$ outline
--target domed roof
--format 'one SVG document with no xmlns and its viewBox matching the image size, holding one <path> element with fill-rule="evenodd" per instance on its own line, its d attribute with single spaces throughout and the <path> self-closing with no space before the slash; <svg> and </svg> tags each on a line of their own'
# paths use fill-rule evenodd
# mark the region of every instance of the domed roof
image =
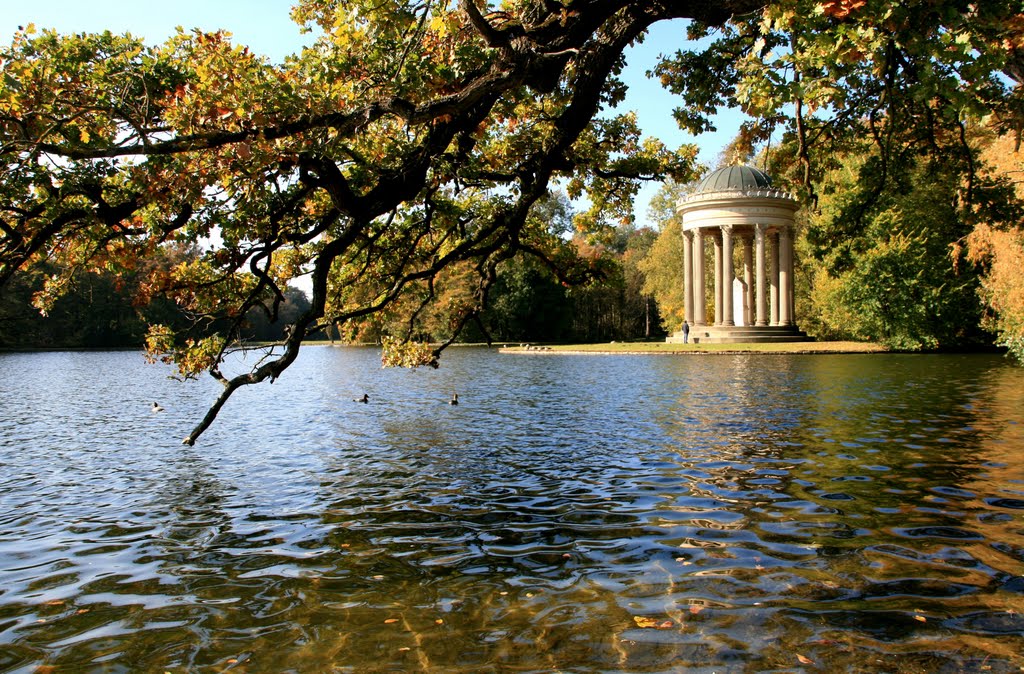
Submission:
<svg viewBox="0 0 1024 674">
<path fill-rule="evenodd" d="M 724 191 L 744 191 L 762 189 L 771 189 L 771 180 L 767 174 L 753 167 L 736 165 L 723 168 L 713 172 L 704 178 L 697 187 L 695 194 Z"/>
</svg>

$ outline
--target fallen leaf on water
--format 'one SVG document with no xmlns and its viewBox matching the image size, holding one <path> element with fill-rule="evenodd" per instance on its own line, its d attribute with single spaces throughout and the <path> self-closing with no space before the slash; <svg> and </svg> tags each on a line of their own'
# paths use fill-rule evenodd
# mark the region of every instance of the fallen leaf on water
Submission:
<svg viewBox="0 0 1024 674">
<path fill-rule="evenodd" d="M 397 650 L 400 652 L 406 652 L 411 650 L 411 648 L 409 647 L 401 647 Z"/>
<path fill-rule="evenodd" d="M 706 608 L 702 605 L 694 604 L 690 604 L 689 609 L 690 613 L 696 615 Z"/>
<path fill-rule="evenodd" d="M 51 606 L 56 606 L 63 605 L 65 602 L 62 600 L 53 600 L 46 602 L 46 604 L 44 605 Z"/>
<path fill-rule="evenodd" d="M 444 620 L 442 619 L 437 619 L 436 618 L 435 623 L 439 625 L 444 623 Z"/>
<path fill-rule="evenodd" d="M 634 616 L 633 619 L 637 626 L 643 628 L 653 628 L 657 627 L 658 623 L 656 619 L 640 616 Z"/>
<path fill-rule="evenodd" d="M 813 660 L 805 656 L 800 654 L 795 654 L 799 662 L 806 665 L 814 664 Z"/>
<path fill-rule="evenodd" d="M 914 619 L 921 622 L 927 622 L 927 618 L 924 616 L 920 615 L 916 615 L 915 614 Z"/>
<path fill-rule="evenodd" d="M 385 619 L 384 623 L 387 624 L 392 624 L 398 622 L 398 619 L 394 618 L 387 618 L 389 619 Z"/>
<path fill-rule="evenodd" d="M 665 620 L 657 625 L 657 629 L 670 629 L 674 627 L 674 623 L 670 620 Z"/>
</svg>

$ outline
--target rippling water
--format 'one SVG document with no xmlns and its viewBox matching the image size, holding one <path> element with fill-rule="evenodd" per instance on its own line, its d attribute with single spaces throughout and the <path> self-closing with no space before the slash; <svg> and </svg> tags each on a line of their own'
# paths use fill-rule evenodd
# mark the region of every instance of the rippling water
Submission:
<svg viewBox="0 0 1024 674">
<path fill-rule="evenodd" d="M 241 391 L 195 448 L 178 445 L 215 394 L 214 384 L 171 382 L 164 366 L 147 366 L 137 352 L 0 354 L 0 671 L 491 672 L 1021 671 L 1024 655 L 1024 369 L 987 356 L 598 356 L 502 355 L 483 349 L 450 349 L 439 371 L 381 370 L 375 349 L 308 348 L 277 383 Z M 366 391 L 370 404 L 351 402 Z M 456 390 L 463 404 L 446 404 Z M 149 413 L 154 400 L 167 411 Z"/>
</svg>

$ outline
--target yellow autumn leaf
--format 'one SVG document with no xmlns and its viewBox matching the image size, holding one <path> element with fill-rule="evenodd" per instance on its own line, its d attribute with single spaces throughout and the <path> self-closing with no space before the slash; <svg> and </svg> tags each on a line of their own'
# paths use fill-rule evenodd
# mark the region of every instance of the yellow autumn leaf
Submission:
<svg viewBox="0 0 1024 674">
<path fill-rule="evenodd" d="M 442 36 L 448 33 L 446 22 L 443 16 L 434 16 L 429 23 L 430 30 L 435 33 Z"/>
<path fill-rule="evenodd" d="M 652 618 L 640 616 L 634 616 L 633 619 L 637 626 L 641 628 L 654 628 L 658 626 L 658 621 Z"/>
</svg>

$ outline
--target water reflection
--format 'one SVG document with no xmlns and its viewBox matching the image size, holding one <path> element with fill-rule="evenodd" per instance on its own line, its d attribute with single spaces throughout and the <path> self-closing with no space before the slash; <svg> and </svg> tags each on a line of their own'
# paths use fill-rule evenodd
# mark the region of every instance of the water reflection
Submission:
<svg viewBox="0 0 1024 674">
<path fill-rule="evenodd" d="M 0 354 L 0 670 L 29 671 L 41 665 L 73 670 L 250 671 L 842 671 L 1018 671 L 1024 639 L 1024 468 L 1024 371 L 990 356 L 720 356 L 691 358 L 504 356 L 482 349 L 455 349 L 438 372 L 381 371 L 376 350 L 313 348 L 273 386 L 244 391 L 197 448 L 176 444 L 215 392 L 208 385 L 180 386 L 135 353 Z M 157 416 L 147 410 L 153 399 L 168 409 Z M 366 391 L 370 404 L 351 402 Z M 463 404 L 446 405 L 453 391 Z"/>
</svg>

